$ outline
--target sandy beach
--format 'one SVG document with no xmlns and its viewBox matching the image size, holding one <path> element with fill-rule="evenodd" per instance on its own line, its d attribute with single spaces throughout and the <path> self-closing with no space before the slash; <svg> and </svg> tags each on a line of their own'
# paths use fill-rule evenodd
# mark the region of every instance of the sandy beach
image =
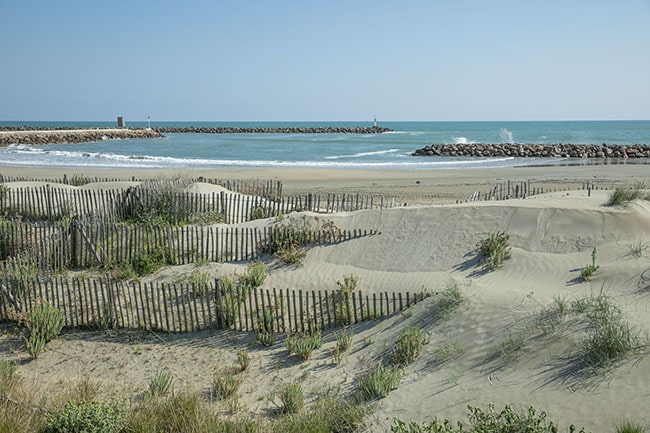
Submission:
<svg viewBox="0 0 650 433">
<path fill-rule="evenodd" d="M 351 393 L 361 375 L 386 354 L 406 326 L 421 326 L 431 337 L 418 360 L 404 369 L 400 387 L 381 400 L 367 417 L 364 431 L 389 432 L 393 417 L 421 422 L 437 418 L 465 419 L 468 404 L 485 408 L 490 401 L 499 408 L 509 403 L 524 411 L 529 405 L 544 411 L 566 431 L 569 422 L 593 432 L 607 432 L 628 418 L 650 426 L 650 362 L 645 345 L 606 369 L 591 375 L 581 362 L 584 337 L 590 333 L 574 312 L 552 316 L 560 300 L 569 311 L 574 302 L 606 295 L 645 344 L 650 326 L 650 201 L 635 201 L 624 207 L 605 206 L 613 188 L 650 181 L 648 166 L 636 164 L 418 171 L 271 169 L 194 170 L 186 172 L 151 170 L 81 170 L 64 168 L 0 167 L 0 174 L 34 180 L 80 174 L 107 179 L 198 177 L 225 179 L 272 179 L 282 181 L 284 193 L 331 192 L 359 192 L 401 197 L 408 206 L 327 215 L 339 228 L 373 228 L 382 234 L 310 249 L 301 267 L 273 266 L 263 288 L 337 289 L 336 281 L 352 273 L 359 277 L 358 290 L 373 293 L 424 289 L 435 294 L 455 285 L 462 295 L 463 302 L 450 316 L 439 314 L 435 295 L 408 311 L 385 320 L 355 325 L 352 349 L 341 364 L 334 364 L 332 354 L 338 330 L 326 332 L 325 344 L 305 363 L 289 356 L 281 340 L 269 349 L 255 343 L 254 333 L 226 331 L 166 335 L 148 332 L 66 330 L 37 360 L 30 360 L 11 325 L 4 325 L 0 343 L 0 357 L 19 363 L 19 370 L 37 392 L 56 400 L 57 391 L 88 379 L 102 384 L 102 399 L 137 399 L 146 391 L 148 378 L 159 369 L 167 369 L 175 376 L 175 391 L 205 394 L 216 366 L 235 362 L 237 349 L 249 349 L 253 362 L 244 375 L 236 415 L 263 416 L 274 407 L 272 390 L 294 379 L 303 385 L 309 403 L 327 388 Z M 505 181 L 531 181 L 550 192 L 521 199 L 454 204 L 474 193 Z M 503 231 L 510 235 L 511 257 L 495 272 L 486 272 L 476 255 L 476 244 L 490 232 Z M 168 266 L 143 281 L 172 281 L 188 277 L 195 265 Z M 200 268 L 214 276 L 243 272 L 245 265 L 209 262 Z M 580 270 L 590 263 L 596 247 L 598 268 L 589 282 L 580 279 Z M 583 183 L 593 183 L 597 190 L 582 190 Z M 194 184 L 194 191 L 208 190 L 208 185 Z M 217 402 L 226 414 L 233 408 Z"/>
</svg>

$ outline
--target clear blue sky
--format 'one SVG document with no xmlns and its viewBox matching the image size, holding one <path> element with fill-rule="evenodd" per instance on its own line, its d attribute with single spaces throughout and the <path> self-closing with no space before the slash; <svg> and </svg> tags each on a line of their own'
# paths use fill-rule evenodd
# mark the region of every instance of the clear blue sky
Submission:
<svg viewBox="0 0 650 433">
<path fill-rule="evenodd" d="M 354 0 L 301 1 L 139 0 L 128 1 L 0 0 L 0 120 L 113 120 L 121 114 L 129 121 L 151 120 L 324 120 L 369 120 L 374 114 L 381 120 L 555 120 L 650 119 L 650 0 L 434 0 L 376 1 Z"/>
</svg>

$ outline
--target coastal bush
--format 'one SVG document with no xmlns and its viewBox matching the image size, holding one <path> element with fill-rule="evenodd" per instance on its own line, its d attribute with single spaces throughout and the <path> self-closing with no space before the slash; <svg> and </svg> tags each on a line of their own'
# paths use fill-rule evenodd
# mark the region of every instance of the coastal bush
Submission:
<svg viewBox="0 0 650 433">
<path fill-rule="evenodd" d="M 21 377 L 19 373 L 15 364 L 0 358 L 0 395 L 7 395 L 11 394 L 14 390 L 21 382 Z"/>
<path fill-rule="evenodd" d="M 44 349 L 46 344 L 60 334 L 65 322 L 64 312 L 48 303 L 41 303 L 34 306 L 30 312 L 22 314 L 19 321 L 25 327 L 25 335 L 26 347 L 28 352 L 32 358 L 37 358 Z"/>
<path fill-rule="evenodd" d="M 171 391 L 174 379 L 173 375 L 169 371 L 165 370 L 161 370 L 149 378 L 149 393 L 153 396 L 158 397 L 165 396 Z"/>
<path fill-rule="evenodd" d="M 643 425 L 633 421 L 628 420 L 616 426 L 616 433 L 645 433 L 645 428 Z"/>
<path fill-rule="evenodd" d="M 167 265 L 173 265 L 174 261 L 167 248 L 159 247 L 157 248 L 146 248 L 138 252 L 133 261 L 132 265 L 136 274 L 141 277 L 154 273 L 164 266 Z"/>
<path fill-rule="evenodd" d="M 497 232 L 489 232 L 487 238 L 481 240 L 477 243 L 478 251 L 482 257 L 481 261 L 487 268 L 491 272 L 495 270 L 502 265 L 503 262 L 511 257 L 510 252 L 511 248 L 509 244 L 509 235 L 502 231 Z"/>
<path fill-rule="evenodd" d="M 608 297 L 602 293 L 598 295 L 581 298 L 572 303 L 572 308 L 586 317 L 587 333 L 582 343 L 582 353 L 581 360 L 589 366 L 598 369 L 607 367 L 623 358 L 627 354 L 641 350 L 645 345 L 640 332 L 629 325 L 624 319 L 623 313 L 618 306 L 612 303 Z"/>
<path fill-rule="evenodd" d="M 332 309 L 335 315 L 343 326 L 351 325 L 352 321 L 352 312 L 350 308 L 349 302 L 358 284 L 358 278 L 355 274 L 343 275 L 343 281 L 339 280 L 336 281 L 339 291 L 333 295 L 332 299 L 334 304 Z"/>
<path fill-rule="evenodd" d="M 355 394 L 355 396 L 359 402 L 368 402 L 386 397 L 392 391 L 399 387 L 401 374 L 399 368 L 391 366 L 384 366 L 379 364 L 359 380 Z"/>
<path fill-rule="evenodd" d="M 251 361 L 251 356 L 248 350 L 246 349 L 240 349 L 237 353 L 237 358 L 238 368 L 239 372 L 243 372 L 247 370 L 250 365 Z"/>
<path fill-rule="evenodd" d="M 431 305 L 432 313 L 441 318 L 447 318 L 465 301 L 456 282 L 448 282 L 444 290 L 443 290 L 434 294 Z"/>
<path fill-rule="evenodd" d="M 243 284 L 249 287 L 256 288 L 262 285 L 268 275 L 268 267 L 265 263 L 261 262 L 255 262 L 248 265 L 246 272 L 242 279 Z"/>
<path fill-rule="evenodd" d="M 304 215 L 302 219 L 297 219 L 292 217 L 281 220 L 274 226 L 272 236 L 257 245 L 257 250 L 260 255 L 268 253 L 285 264 L 290 265 L 299 265 L 304 259 L 306 255 L 305 247 L 323 241 L 333 241 L 338 231 L 335 225 L 330 221 L 321 221 L 317 216 L 310 220 Z"/>
<path fill-rule="evenodd" d="M 213 375 L 212 389 L 211 393 L 212 397 L 218 400 L 224 400 L 236 396 L 239 387 L 242 381 L 241 375 L 239 375 L 240 369 L 236 367 L 225 367 L 216 371 Z"/>
<path fill-rule="evenodd" d="M 337 337 L 336 345 L 338 349 L 342 352 L 348 351 L 351 346 L 354 334 L 352 329 L 349 330 L 343 329 Z"/>
<path fill-rule="evenodd" d="M 327 395 L 318 399 L 314 406 L 308 410 L 304 410 L 297 413 L 281 417 L 274 421 L 271 427 L 272 433 L 354 433 L 362 426 L 364 417 L 368 409 L 366 405 L 356 404 L 340 397 Z"/>
<path fill-rule="evenodd" d="M 218 414 L 197 395 L 183 393 L 163 399 L 146 399 L 130 411 L 122 431 L 132 433 L 149 433 L 153 432 L 170 433 L 184 432 L 203 433 L 222 431 L 238 431 L 236 430 L 226 430 L 225 422 L 222 422 Z"/>
<path fill-rule="evenodd" d="M 282 385 L 279 391 L 279 397 L 281 404 L 280 409 L 282 414 L 291 414 L 296 413 L 303 409 L 304 405 L 304 391 L 299 382 L 292 382 Z"/>
<path fill-rule="evenodd" d="M 194 296 L 199 297 L 205 296 L 207 294 L 211 277 L 209 272 L 206 272 L 195 269 L 190 275 L 189 279 L 189 283 L 191 284 Z"/>
<path fill-rule="evenodd" d="M 531 405 L 525 413 L 518 412 L 510 405 L 506 405 L 504 409 L 498 412 L 494 408 L 494 403 L 489 403 L 486 411 L 469 405 L 468 419 L 466 423 L 460 421 L 454 422 L 448 419 L 439 420 L 436 416 L 432 421 L 419 424 L 415 422 L 407 423 L 395 417 L 391 428 L 391 433 L 460 433 L 464 432 L 481 433 L 503 433 L 507 432 L 518 433 L 555 433 L 559 431 L 557 425 L 548 419 L 547 413 L 543 411 L 539 413 Z M 571 424 L 567 430 L 572 433 L 576 432 L 576 427 Z M 584 427 L 577 433 L 585 433 Z"/>
<path fill-rule="evenodd" d="M 580 273 L 581 273 L 582 280 L 586 282 L 590 281 L 591 277 L 599 268 L 599 267 L 596 263 L 596 257 L 597 251 L 596 247 L 594 247 L 591 254 L 592 259 L 592 263 L 581 269 Z"/>
<path fill-rule="evenodd" d="M 82 186 L 88 184 L 92 182 L 92 179 L 88 176 L 81 174 L 75 174 L 68 180 L 68 184 L 74 186 Z"/>
<path fill-rule="evenodd" d="M 353 335 L 353 331 L 349 330 L 343 329 L 337 337 L 336 343 L 332 351 L 333 358 L 333 362 L 337 365 L 341 364 L 343 358 L 343 354 L 350 349 L 352 343 Z"/>
<path fill-rule="evenodd" d="M 635 257 L 642 257 L 647 250 L 650 249 L 650 242 L 645 242 L 641 240 L 637 240 L 632 242 L 628 245 L 629 254 Z"/>
<path fill-rule="evenodd" d="M 271 306 L 266 306 L 266 308 L 257 312 L 256 337 L 258 342 L 265 346 L 271 347 L 275 341 L 275 335 L 274 322 L 276 319 L 275 312 Z"/>
<path fill-rule="evenodd" d="M 616 426 L 616 433 L 645 433 L 646 431 L 645 427 L 642 424 L 628 420 L 627 420 L 622 423 Z"/>
<path fill-rule="evenodd" d="M 62 410 L 47 416 L 45 425 L 44 433 L 68 433 L 73 432 L 96 433 L 117 433 L 121 424 L 123 417 L 121 411 L 114 407 L 106 404 L 93 401 L 89 402 L 83 401 L 69 401 Z"/>
<path fill-rule="evenodd" d="M 414 327 L 408 326 L 403 330 L 401 331 L 393 350 L 393 361 L 395 365 L 402 367 L 409 365 L 418 358 L 423 348 L 429 341 L 429 337 L 420 327 Z"/>
<path fill-rule="evenodd" d="M 310 358 L 313 351 L 321 347 L 322 345 L 322 338 L 320 330 L 315 332 L 298 335 L 291 335 L 287 337 L 286 343 L 289 354 L 295 354 L 300 359 L 304 361 Z"/>
<path fill-rule="evenodd" d="M 609 206 L 625 206 L 631 201 L 639 199 L 644 200 L 650 200 L 650 193 L 647 192 L 647 186 L 643 183 L 637 183 L 629 187 L 623 187 L 617 188 L 611 193 L 606 205 Z"/>
<path fill-rule="evenodd" d="M 265 208 L 261 206 L 254 207 L 256 208 L 251 209 L 249 216 L 249 220 L 254 221 L 252 220 L 262 219 L 266 218 L 269 214 L 269 211 Z"/>
<path fill-rule="evenodd" d="M 227 221 L 223 213 L 218 211 L 205 211 L 192 214 L 188 222 L 188 223 L 192 224 L 203 225 L 208 225 L 224 223 Z"/>
</svg>

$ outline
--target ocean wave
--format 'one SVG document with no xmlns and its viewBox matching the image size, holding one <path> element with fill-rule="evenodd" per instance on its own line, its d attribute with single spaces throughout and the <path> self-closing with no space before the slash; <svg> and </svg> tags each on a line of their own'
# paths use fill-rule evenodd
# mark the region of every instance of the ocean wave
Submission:
<svg viewBox="0 0 650 433">
<path fill-rule="evenodd" d="M 349 158 L 356 158 L 368 156 L 382 155 L 385 154 L 399 152 L 401 149 L 389 149 L 385 150 L 368 152 L 362 152 L 350 155 L 327 156 L 325 159 L 336 160 L 334 159 Z"/>
<path fill-rule="evenodd" d="M 501 158 L 471 159 L 447 158 L 422 160 L 418 158 L 402 159 L 398 161 L 375 162 L 350 160 L 344 161 L 331 160 L 309 161 L 302 161 L 223 159 L 205 159 L 179 158 L 145 155 L 120 155 L 108 153 L 101 153 L 52 151 L 28 152 L 18 154 L 0 153 L 0 164 L 19 166 L 68 167 L 87 168 L 150 168 L 154 169 L 167 168 L 175 169 L 182 168 L 244 167 L 275 168 L 318 168 L 379 169 L 421 169 L 505 166 L 513 165 L 515 158 L 511 157 Z M 529 158 L 514 165 L 533 162 Z M 31 153 L 31 157 L 25 157 L 27 153 Z"/>
</svg>

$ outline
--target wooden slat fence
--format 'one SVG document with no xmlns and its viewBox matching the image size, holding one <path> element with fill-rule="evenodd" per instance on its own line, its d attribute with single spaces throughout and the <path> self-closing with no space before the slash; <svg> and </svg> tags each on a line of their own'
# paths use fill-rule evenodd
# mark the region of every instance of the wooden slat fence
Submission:
<svg viewBox="0 0 650 433">
<path fill-rule="evenodd" d="M 457 200 L 456 203 L 467 202 L 515 199 L 524 198 L 540 194 L 557 191 L 557 189 L 550 188 L 548 185 L 536 186 L 530 180 L 517 182 L 513 182 L 509 180 L 498 184 L 482 194 L 480 191 L 473 192 L 466 200 Z M 581 190 L 586 190 L 590 192 L 591 190 L 606 189 L 598 186 L 590 182 L 583 182 L 581 186 Z"/>
<path fill-rule="evenodd" d="M 200 287 L 188 284 L 129 283 L 108 278 L 102 279 L 53 279 L 45 281 L 31 281 L 23 290 L 19 299 L 22 311 L 28 311 L 39 302 L 47 302 L 65 312 L 65 326 L 69 328 L 94 328 L 101 329 L 114 328 L 154 330 L 168 332 L 192 332 L 208 329 L 228 329 L 244 331 L 262 330 L 274 333 L 294 333 L 356 323 L 383 318 L 399 312 L 423 300 L 425 296 L 424 292 L 387 293 L 364 294 L 360 290 L 347 294 L 337 290 L 316 291 L 264 289 L 259 288 L 245 290 L 240 287 L 228 292 L 217 281 Z M 0 294 L 0 321 L 13 321 L 13 307 L 4 296 Z"/>
<path fill-rule="evenodd" d="M 79 186 L 91 183 L 122 182 L 131 182 L 150 183 L 154 182 L 179 183 L 188 184 L 196 182 L 220 185 L 231 191 L 244 194 L 256 195 L 269 198 L 274 198 L 282 196 L 282 182 L 275 180 L 263 180 L 259 179 L 239 180 L 235 180 L 200 177 L 174 180 L 161 180 L 145 178 L 138 178 L 134 176 L 130 178 L 114 178 L 80 175 L 76 174 L 70 177 L 66 174 L 59 178 L 33 178 L 17 176 L 7 176 L 0 174 L 0 183 L 26 181 L 34 181 L 55 184 L 59 184 Z"/>
<path fill-rule="evenodd" d="M 64 224 L 40 225 L 12 222 L 0 222 L 0 260 L 17 262 L 22 264 L 29 263 L 43 273 L 59 271 L 68 268 L 85 268 L 111 264 L 131 263 L 144 253 L 161 252 L 167 262 L 179 265 L 203 261 L 212 262 L 237 262 L 261 259 L 263 255 L 271 253 L 270 246 L 275 240 L 288 236 L 300 236 L 296 239 L 300 245 L 327 245 L 379 234 L 376 230 L 359 229 L 347 230 L 328 228 L 304 230 L 300 229 L 294 232 L 292 228 L 276 226 L 259 228 L 211 226 L 159 226 L 112 224 L 97 224 L 87 221 L 76 220 Z"/>
<path fill-rule="evenodd" d="M 237 224 L 261 218 L 275 217 L 297 211 L 308 211 L 318 213 L 329 213 L 391 207 L 395 206 L 396 199 L 372 195 L 350 194 L 312 194 L 287 196 L 272 198 L 263 196 L 224 192 L 200 193 L 177 191 L 168 188 L 159 188 L 149 185 L 111 190 L 90 190 L 77 189 L 65 190 L 47 185 L 33 188 L 11 188 L 0 194 L 0 209 L 16 214 L 22 215 L 25 220 L 59 220 L 66 217 L 91 215 L 110 221 L 130 221 L 145 218 L 149 215 L 164 215 L 166 221 L 176 224 L 203 223 L 206 219 L 212 221 L 219 219 L 228 224 Z"/>
</svg>

